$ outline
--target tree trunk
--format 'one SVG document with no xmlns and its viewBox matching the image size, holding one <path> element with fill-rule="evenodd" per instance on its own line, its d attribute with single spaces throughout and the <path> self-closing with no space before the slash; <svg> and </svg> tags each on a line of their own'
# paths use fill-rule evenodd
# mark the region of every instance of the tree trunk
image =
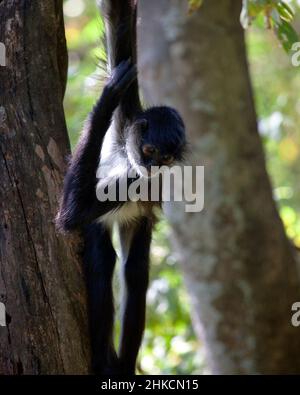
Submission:
<svg viewBox="0 0 300 395">
<path fill-rule="evenodd" d="M 0 41 L 6 45 L 6 67 L 0 67 L 0 148 L 0 174 L 1 178 L 0 199 L 0 301 L 6 308 L 6 327 L 0 327 L 0 374 L 83 374 L 88 372 L 89 351 L 84 283 L 80 263 L 76 251 L 77 237 L 64 238 L 56 232 L 54 221 L 58 208 L 58 202 L 67 155 L 70 151 L 62 104 L 67 74 L 67 57 L 61 0 L 51 0 L 35 1 L 22 0 L 0 2 Z"/>
<path fill-rule="evenodd" d="M 300 298 L 299 277 L 292 247 L 287 239 L 272 196 L 272 192 L 266 169 L 262 146 L 258 133 L 245 49 L 244 34 L 239 22 L 241 2 L 234 0 L 204 0 L 203 7 L 188 17 L 188 1 L 176 0 L 140 0 L 141 29 L 139 33 L 140 63 L 140 77 L 146 102 L 169 104 L 178 109 L 184 117 L 192 152 L 191 161 L 194 165 L 205 165 L 205 201 L 204 210 L 198 214 L 175 210 L 171 211 L 169 218 L 173 227 L 174 245 L 183 269 L 186 282 L 191 298 L 196 333 L 204 339 L 212 372 L 216 374 L 261 373 L 300 373 L 300 330 L 291 326 L 291 305 Z"/>
</svg>

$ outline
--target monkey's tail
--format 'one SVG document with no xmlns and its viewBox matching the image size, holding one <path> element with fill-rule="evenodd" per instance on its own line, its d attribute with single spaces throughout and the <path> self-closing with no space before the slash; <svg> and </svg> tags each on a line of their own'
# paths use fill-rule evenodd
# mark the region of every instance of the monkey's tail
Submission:
<svg viewBox="0 0 300 395">
<path fill-rule="evenodd" d="M 120 62 L 130 59 L 133 64 L 137 64 L 137 45 L 136 32 L 137 10 L 137 0 L 98 0 L 99 7 L 105 23 L 105 43 L 107 55 L 107 66 L 109 74 Z M 120 103 L 120 107 L 121 111 L 125 117 L 131 118 L 134 112 L 141 109 L 141 105 L 139 97 L 138 80 L 136 79 L 131 85 Z"/>
<path fill-rule="evenodd" d="M 132 62 L 136 62 L 136 2 L 129 0 L 98 0 L 100 10 L 105 22 L 106 42 L 107 58 L 109 70 L 111 70 L 119 64 L 120 62 L 131 58 Z"/>
</svg>

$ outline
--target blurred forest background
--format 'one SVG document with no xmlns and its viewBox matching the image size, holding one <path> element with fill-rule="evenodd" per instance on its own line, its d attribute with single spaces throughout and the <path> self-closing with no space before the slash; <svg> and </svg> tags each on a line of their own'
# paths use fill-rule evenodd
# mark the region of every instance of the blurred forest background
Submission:
<svg viewBox="0 0 300 395">
<path fill-rule="evenodd" d="M 252 81 L 254 90 L 259 129 L 264 143 L 268 169 L 273 185 L 273 191 L 288 235 L 293 241 L 300 249 L 300 165 L 300 134 L 298 126 L 300 122 L 300 78 L 299 67 L 293 67 L 290 56 L 284 51 L 274 33 L 266 28 L 263 17 L 259 17 L 247 31 L 247 45 Z M 170 248 L 169 239 L 169 228 L 163 220 L 157 227 L 152 248 L 151 284 L 148 294 L 147 326 L 139 364 L 144 373 L 159 374 L 201 374 L 209 373 L 202 346 L 194 335 L 190 319 L 189 302 L 177 264 L 176 259 Z M 104 50 L 101 39 L 104 28 L 94 1 L 82 0 L 65 0 L 64 11 L 69 58 L 68 85 L 64 103 L 71 144 L 75 145 L 84 120 L 101 91 L 101 70 L 98 66 L 98 58 L 104 56 Z M 299 32 L 300 28 L 299 3 L 293 2 L 297 12 L 293 27 Z"/>
</svg>

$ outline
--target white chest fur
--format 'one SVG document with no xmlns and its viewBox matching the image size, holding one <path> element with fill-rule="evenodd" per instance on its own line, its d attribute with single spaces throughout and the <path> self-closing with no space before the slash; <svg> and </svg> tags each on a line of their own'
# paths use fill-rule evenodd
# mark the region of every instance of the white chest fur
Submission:
<svg viewBox="0 0 300 395">
<path fill-rule="evenodd" d="M 113 121 L 106 134 L 102 147 L 97 174 L 98 181 L 96 189 L 103 187 L 101 186 L 116 182 L 116 179 L 119 179 L 123 177 L 128 177 L 128 173 L 130 169 L 130 165 L 128 160 L 124 154 L 124 152 L 121 152 L 116 141 L 116 133 Z M 143 205 L 133 201 L 129 201 L 124 203 L 121 207 L 106 214 L 101 217 L 97 220 L 111 226 L 116 222 L 120 224 L 124 224 L 135 221 L 143 215 L 145 215 L 145 210 L 143 209 Z"/>
<path fill-rule="evenodd" d="M 137 220 L 142 216 L 146 214 L 145 210 L 143 210 L 143 207 L 136 202 L 125 202 L 121 207 L 102 216 L 97 220 L 104 223 L 110 227 L 112 227 L 115 222 L 121 225 L 128 224 Z"/>
</svg>

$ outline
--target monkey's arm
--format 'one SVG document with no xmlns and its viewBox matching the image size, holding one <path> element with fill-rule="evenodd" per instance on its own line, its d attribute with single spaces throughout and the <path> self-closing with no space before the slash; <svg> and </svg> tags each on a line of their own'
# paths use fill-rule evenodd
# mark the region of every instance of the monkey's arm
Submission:
<svg viewBox="0 0 300 395">
<path fill-rule="evenodd" d="M 105 134 L 110 125 L 112 116 L 122 97 L 130 85 L 136 78 L 136 67 L 131 65 L 129 61 L 124 61 L 119 64 L 113 72 L 111 77 L 105 87 L 101 96 L 90 115 L 75 151 L 65 178 L 62 199 L 59 213 L 57 219 L 58 228 L 67 231 L 84 225 L 90 223 L 98 217 L 108 212 L 119 204 L 116 202 L 98 202 L 96 195 L 96 185 L 97 181 L 96 176 L 101 148 Z"/>
</svg>

